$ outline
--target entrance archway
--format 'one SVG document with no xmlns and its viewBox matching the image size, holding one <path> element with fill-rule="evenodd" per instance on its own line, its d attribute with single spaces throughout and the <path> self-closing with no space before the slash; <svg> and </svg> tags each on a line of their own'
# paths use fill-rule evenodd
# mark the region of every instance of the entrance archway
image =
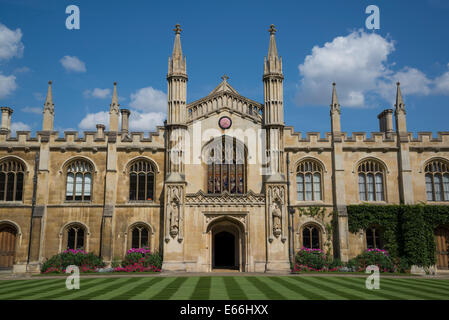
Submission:
<svg viewBox="0 0 449 320">
<path fill-rule="evenodd" d="M 15 227 L 11 225 L 7 224 L 2 224 L 0 227 L 0 269 L 10 269 L 13 267 L 15 254 L 16 243 L 17 231 Z"/>
<path fill-rule="evenodd" d="M 208 232 L 210 235 L 210 262 L 211 270 L 231 270 L 244 271 L 245 263 L 245 246 L 243 226 L 231 220 L 233 219 L 222 218 L 212 222 L 208 228 Z"/>
<path fill-rule="evenodd" d="M 441 226 L 442 227 L 438 227 L 435 231 L 436 248 L 437 262 L 437 268 L 446 270 L 449 269 L 449 228 Z"/>
</svg>

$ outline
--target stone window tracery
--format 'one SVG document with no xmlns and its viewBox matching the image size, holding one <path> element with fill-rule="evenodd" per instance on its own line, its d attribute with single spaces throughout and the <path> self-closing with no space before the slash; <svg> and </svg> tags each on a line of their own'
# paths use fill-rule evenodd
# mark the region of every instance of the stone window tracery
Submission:
<svg viewBox="0 0 449 320">
<path fill-rule="evenodd" d="M 150 161 L 144 159 L 140 159 L 131 164 L 129 171 L 130 183 L 129 200 L 132 201 L 154 201 L 155 176 L 155 171 L 153 166 Z"/>
<path fill-rule="evenodd" d="M 385 169 L 381 163 L 372 159 L 367 160 L 359 164 L 358 169 L 359 201 L 384 201 L 385 199 L 384 189 Z"/>
<path fill-rule="evenodd" d="M 434 160 L 425 165 L 425 173 L 426 195 L 427 201 L 449 201 L 449 165 L 447 162 L 440 160 Z"/>
<path fill-rule="evenodd" d="M 92 179 L 93 167 L 87 160 L 78 159 L 71 162 L 67 167 L 66 194 L 66 201 L 90 201 L 91 199 Z"/>
<path fill-rule="evenodd" d="M 296 180 L 297 186 L 297 201 L 313 201 L 322 200 L 322 183 L 323 169 L 321 165 L 316 161 L 312 160 L 305 160 L 300 163 L 297 168 Z"/>
<path fill-rule="evenodd" d="M 8 159 L 0 162 L 0 201 L 22 201 L 23 197 L 24 177 L 24 165 L 20 162 L 16 160 L 12 159 Z"/>
<path fill-rule="evenodd" d="M 207 189 L 209 194 L 217 194 L 226 191 L 232 194 L 242 194 L 246 192 L 246 159 L 245 150 L 243 144 L 237 142 L 236 138 L 225 136 L 217 138 L 208 146 L 207 151 Z"/>
</svg>

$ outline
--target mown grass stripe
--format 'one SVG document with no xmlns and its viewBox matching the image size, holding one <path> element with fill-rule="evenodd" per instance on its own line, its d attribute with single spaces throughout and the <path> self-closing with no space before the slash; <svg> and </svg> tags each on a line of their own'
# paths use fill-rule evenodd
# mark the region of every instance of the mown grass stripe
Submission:
<svg viewBox="0 0 449 320">
<path fill-rule="evenodd" d="M 213 288 L 213 290 L 211 290 L 209 299 L 212 300 L 229 300 L 229 296 L 228 296 L 224 281 L 224 277 L 218 277 L 216 276 L 211 278 L 211 288 Z"/>
<path fill-rule="evenodd" d="M 433 299 L 433 296 L 426 294 L 422 294 L 421 292 L 411 291 L 410 292 L 410 288 L 400 285 L 393 283 L 389 283 L 385 281 L 387 279 L 381 279 L 380 286 L 380 290 L 385 290 L 393 291 L 396 295 L 397 293 L 402 294 L 403 298 L 403 299 L 410 300 L 426 300 Z"/>
<path fill-rule="evenodd" d="M 449 287 L 445 288 L 437 287 L 432 286 L 432 287 L 427 286 L 423 286 L 420 282 L 419 284 L 415 279 L 394 279 L 398 282 L 414 286 L 416 287 L 417 286 L 423 289 L 419 289 L 432 294 L 436 293 L 440 294 L 442 296 L 447 295 L 449 292 Z"/>
<path fill-rule="evenodd" d="M 230 277 L 223 277 L 223 279 L 229 299 L 234 300 L 248 300 L 248 298 L 234 277 L 228 276 Z"/>
<path fill-rule="evenodd" d="M 289 281 L 289 277 L 269 277 L 269 279 L 278 283 L 289 290 L 295 292 L 297 298 L 295 299 L 308 300 L 325 299 L 325 297 L 312 292 L 308 290 L 303 287 L 299 286 L 299 284 Z"/>
<path fill-rule="evenodd" d="M 54 283 L 53 281 L 51 285 L 45 285 L 45 283 L 41 283 L 39 286 L 35 286 L 24 289 L 19 290 L 19 292 L 11 293 L 13 294 L 5 297 L 3 296 L 5 295 L 0 296 L 0 299 L 11 300 L 15 300 L 22 299 L 29 300 L 30 297 L 35 295 L 44 293 L 49 291 L 50 290 L 58 289 L 62 286 L 65 286 L 65 279 L 58 279 L 58 282 Z"/>
<path fill-rule="evenodd" d="M 291 279 L 299 283 L 301 283 L 301 287 L 302 289 L 305 285 L 313 294 L 315 294 L 320 297 L 315 299 L 334 300 L 338 300 L 343 298 L 339 295 L 333 293 L 333 289 L 330 293 L 328 289 L 324 289 L 320 286 L 317 286 L 315 281 L 310 281 L 312 280 L 308 279 L 313 277 L 300 276 L 296 276 L 298 277 L 291 277 Z"/>
<path fill-rule="evenodd" d="M 32 281 L 31 279 L 29 283 L 28 280 L 21 280 L 22 283 L 14 286 L 15 287 L 9 287 L 4 290 L 1 287 L 0 294 L 0 299 L 3 294 L 9 294 L 11 289 L 12 290 L 17 291 L 22 290 L 26 290 L 42 286 L 43 285 L 58 283 L 62 279 L 54 279 L 50 280 L 40 280 Z"/>
<path fill-rule="evenodd" d="M 0 292 L 10 289 L 8 288 L 19 287 L 22 285 L 29 285 L 37 283 L 37 281 L 41 281 L 39 280 L 1 280 L 0 283 Z"/>
<path fill-rule="evenodd" d="M 205 300 L 209 299 L 210 295 L 210 293 L 211 277 L 209 276 L 207 277 L 200 277 L 200 278 L 197 284 L 193 293 L 190 298 L 194 300 Z"/>
<path fill-rule="evenodd" d="M 376 298 L 390 300 L 402 300 L 401 295 L 398 295 L 391 292 L 386 292 L 382 290 L 371 290 L 367 289 L 365 283 L 366 279 L 362 278 L 337 277 L 329 277 L 329 282 L 337 284 L 337 283 L 347 288 L 355 291 L 367 296 L 367 298 L 371 300 L 371 299 Z"/>
<path fill-rule="evenodd" d="M 152 282 L 152 285 L 146 288 L 141 289 L 141 292 L 129 299 L 131 300 L 151 300 L 154 295 L 155 295 L 167 285 L 173 278 L 174 277 L 160 277 L 161 280 L 156 282 Z"/>
<path fill-rule="evenodd" d="M 425 285 L 426 287 L 433 288 L 441 290 L 449 291 L 449 282 L 444 281 L 444 280 L 424 279 L 413 279 L 415 283 L 422 285 Z M 405 279 L 408 280 L 410 279 Z M 438 281 L 436 282 L 433 281 Z"/>
<path fill-rule="evenodd" d="M 135 287 L 138 282 L 142 280 L 143 279 L 139 277 L 135 277 L 129 279 L 125 282 L 116 288 L 116 289 L 104 292 L 92 298 L 95 300 L 111 300 L 112 297 L 123 293 L 127 291 L 131 288 Z"/>
<path fill-rule="evenodd" d="M 110 282 L 106 285 L 99 285 L 96 290 L 91 291 L 85 294 L 72 298 L 75 300 L 88 300 L 94 298 L 96 298 L 102 294 L 109 292 L 118 288 L 125 282 L 131 280 L 128 278 L 116 278 L 114 279 L 110 279 Z"/>
<path fill-rule="evenodd" d="M 264 282 L 259 279 L 259 277 L 251 276 L 245 278 L 250 282 L 262 293 L 269 299 L 274 300 L 284 300 L 287 298 L 281 294 L 272 288 L 271 288 Z"/>
<path fill-rule="evenodd" d="M 179 290 L 182 285 L 187 279 L 186 277 L 178 277 L 173 279 L 173 281 L 169 283 L 157 294 L 152 297 L 152 300 L 168 300 L 175 292 Z"/>
<path fill-rule="evenodd" d="M 380 285 L 382 289 L 382 285 L 386 285 L 390 287 L 398 287 L 403 288 L 403 292 L 404 291 L 408 289 L 413 291 L 410 295 L 423 298 L 424 299 L 432 299 L 439 300 L 443 299 L 442 294 L 437 293 L 422 286 L 418 286 L 408 283 L 402 283 L 398 281 L 396 280 L 398 279 L 382 279 Z"/>
<path fill-rule="evenodd" d="M 159 282 L 164 279 L 162 278 L 159 277 L 155 278 L 145 278 L 141 279 L 141 283 L 137 284 L 123 292 L 110 297 L 110 300 L 128 300 L 136 296 L 144 291 L 158 282 Z"/>
<path fill-rule="evenodd" d="M 183 283 L 182 290 L 179 290 L 172 295 L 170 299 L 171 300 L 186 300 L 190 299 L 190 298 L 193 293 L 200 278 L 198 277 L 186 277 L 186 281 Z"/>
<path fill-rule="evenodd" d="M 37 300 L 50 300 L 59 298 L 68 295 L 78 292 L 82 290 L 86 290 L 92 287 L 94 287 L 98 285 L 103 282 L 105 282 L 104 278 L 88 279 L 82 279 L 81 277 L 80 282 L 80 290 L 76 289 L 68 290 L 66 287 L 65 282 L 64 284 L 60 289 L 51 292 L 46 295 L 44 294 L 39 295 L 36 299 Z"/>
<path fill-rule="evenodd" d="M 311 280 L 315 282 L 317 286 L 318 286 L 328 291 L 338 295 L 344 298 L 344 299 L 353 300 L 366 300 L 366 297 L 358 295 L 355 295 L 349 292 L 340 286 L 330 286 L 326 284 L 327 278 L 328 277 L 311 277 L 310 281 Z"/>
</svg>

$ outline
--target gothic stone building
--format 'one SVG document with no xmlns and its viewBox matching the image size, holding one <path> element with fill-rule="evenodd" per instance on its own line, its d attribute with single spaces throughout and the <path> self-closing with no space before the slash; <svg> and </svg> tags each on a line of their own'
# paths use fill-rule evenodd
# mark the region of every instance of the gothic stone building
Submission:
<svg viewBox="0 0 449 320">
<path fill-rule="evenodd" d="M 334 83 L 330 108 L 331 131 L 323 137 L 314 131 L 304 135 L 285 125 L 284 118 L 282 61 L 277 52 L 274 25 L 270 29 L 269 50 L 263 66 L 264 102 L 260 103 L 242 96 L 229 84 L 227 76 L 207 97 L 187 104 L 187 83 L 186 60 L 181 49 L 180 28 L 176 25 L 173 54 L 169 59 L 167 121 L 146 139 L 143 132 L 128 132 L 129 110 L 119 108 L 115 83 L 110 109 L 109 132 L 99 123 L 95 132 L 85 132 L 80 138 L 78 132 L 66 131 L 61 138 L 53 125 L 55 112 L 50 81 L 43 113 L 43 129 L 33 137 L 27 131 L 19 131 L 12 137 L 10 129 L 12 109 L 2 106 L 0 141 L 0 267 L 19 272 L 36 272 L 46 259 L 69 248 L 82 249 L 99 255 L 107 262 L 122 259 L 129 248 L 148 246 L 151 250 L 163 253 L 163 271 L 209 272 L 221 267 L 248 272 L 288 271 L 292 253 L 303 247 L 328 249 L 345 261 L 369 247 L 381 247 L 381 236 L 374 227 L 355 234 L 348 232 L 347 205 L 365 203 L 386 204 L 449 203 L 449 132 L 439 132 L 435 139 L 430 132 L 419 132 L 417 138 L 406 129 L 406 110 L 398 83 L 395 110 L 388 109 L 379 114 L 380 130 L 369 137 L 363 131 L 348 135 L 340 129 L 340 110 Z M 334 229 L 329 229 L 330 216 L 299 215 L 300 208 L 321 207 L 334 216 Z M 448 239 L 445 229 L 437 231 L 442 244 Z M 439 268 L 448 267 L 447 257 L 439 257 Z"/>
</svg>

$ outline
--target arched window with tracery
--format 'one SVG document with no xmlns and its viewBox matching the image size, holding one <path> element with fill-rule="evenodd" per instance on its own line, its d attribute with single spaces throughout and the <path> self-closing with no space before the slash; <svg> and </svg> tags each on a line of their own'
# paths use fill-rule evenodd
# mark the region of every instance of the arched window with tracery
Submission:
<svg viewBox="0 0 449 320">
<path fill-rule="evenodd" d="M 85 250 L 86 240 L 87 233 L 84 226 L 80 224 L 76 223 L 68 226 L 65 230 L 65 237 L 66 249 L 81 250 Z"/>
<path fill-rule="evenodd" d="M 382 232 L 380 228 L 375 226 L 371 226 L 373 227 L 369 227 L 366 231 L 366 247 L 369 249 L 383 249 L 383 243 Z"/>
<path fill-rule="evenodd" d="M 66 194 L 66 201 L 90 201 L 92 193 L 92 185 L 93 165 L 89 162 L 83 159 L 77 159 L 69 163 L 67 167 Z"/>
<path fill-rule="evenodd" d="M 425 177 L 426 189 L 427 201 L 449 201 L 449 163 L 445 161 L 441 160 L 434 160 L 425 165 Z"/>
<path fill-rule="evenodd" d="M 304 226 L 302 232 L 302 246 L 306 248 L 313 249 L 321 249 L 320 232 L 319 228 L 313 224 L 309 224 Z"/>
<path fill-rule="evenodd" d="M 357 170 L 358 172 L 359 196 L 360 201 L 385 201 L 385 193 L 384 188 L 385 182 L 385 170 L 383 165 L 378 161 L 371 159 L 364 161 L 360 163 Z"/>
<path fill-rule="evenodd" d="M 153 164 L 149 160 L 143 159 L 138 159 L 131 164 L 129 168 L 130 185 L 129 198 L 130 201 L 154 201 L 155 185 L 155 172 Z"/>
<path fill-rule="evenodd" d="M 142 224 L 137 224 L 139 225 L 134 226 L 131 231 L 131 248 L 142 248 L 149 247 L 150 245 L 150 231 L 148 227 Z"/>
<path fill-rule="evenodd" d="M 206 147 L 207 163 L 207 187 L 208 193 L 213 194 L 221 193 L 225 191 L 234 194 L 242 194 L 246 192 L 246 159 L 245 148 L 243 144 L 235 138 L 223 136 L 215 139 Z"/>
<path fill-rule="evenodd" d="M 322 185 L 323 169 L 321 165 L 317 161 L 311 160 L 305 160 L 300 163 L 297 167 L 296 179 L 297 187 L 297 201 L 313 201 L 322 200 Z"/>
<path fill-rule="evenodd" d="M 8 159 L 0 162 L 0 201 L 22 201 L 23 199 L 24 176 L 24 172 L 25 172 L 23 163 L 20 162 L 14 159 Z"/>
</svg>

